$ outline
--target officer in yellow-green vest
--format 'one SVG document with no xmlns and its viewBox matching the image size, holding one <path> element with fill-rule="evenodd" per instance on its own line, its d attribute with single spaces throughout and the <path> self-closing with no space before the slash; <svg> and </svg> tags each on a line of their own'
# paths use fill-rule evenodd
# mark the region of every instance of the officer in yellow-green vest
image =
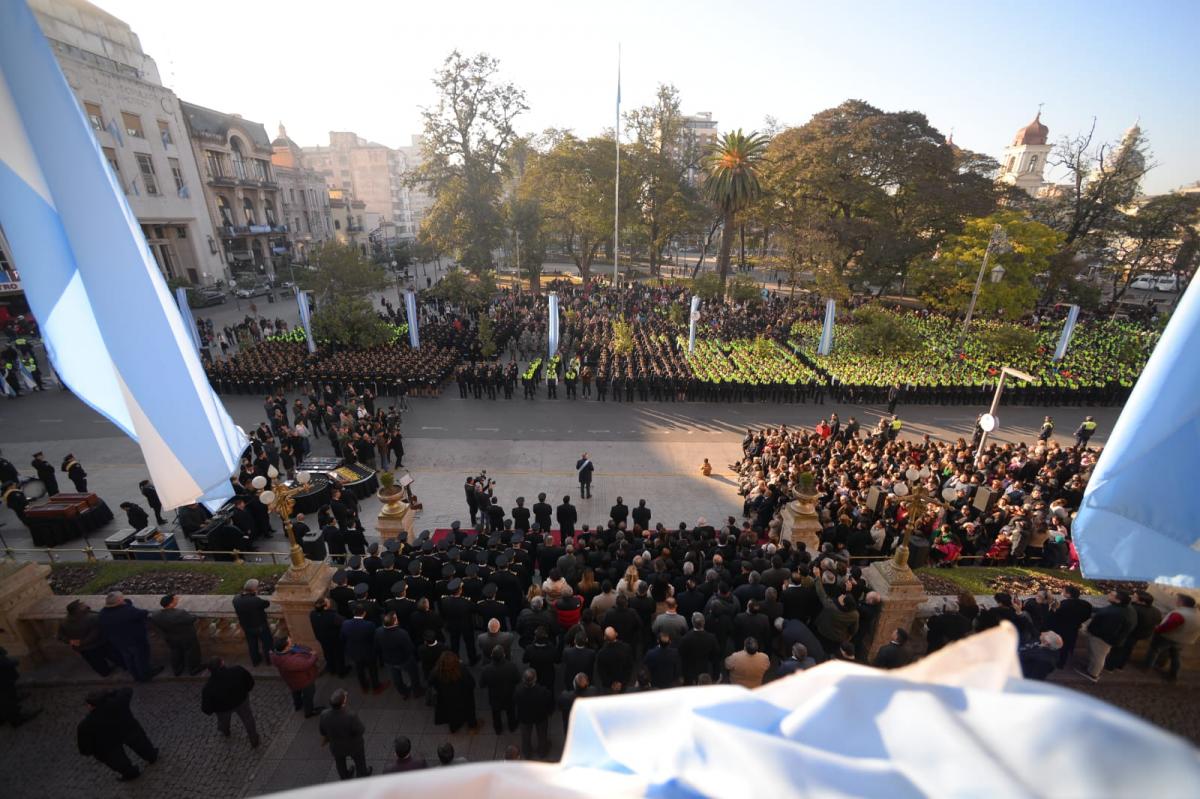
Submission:
<svg viewBox="0 0 1200 799">
<path fill-rule="evenodd" d="M 1093 416 L 1088 415 L 1075 431 L 1075 448 L 1083 448 L 1087 447 L 1091 437 L 1095 431 L 1097 426 Z"/>
<path fill-rule="evenodd" d="M 1038 438 L 1041 441 L 1048 441 L 1053 434 L 1054 424 L 1051 416 L 1047 415 L 1044 418 Z"/>
<path fill-rule="evenodd" d="M 902 427 L 903 423 L 897 416 L 893 416 L 889 425 L 888 432 L 888 440 L 893 441 L 897 439 Z"/>
</svg>

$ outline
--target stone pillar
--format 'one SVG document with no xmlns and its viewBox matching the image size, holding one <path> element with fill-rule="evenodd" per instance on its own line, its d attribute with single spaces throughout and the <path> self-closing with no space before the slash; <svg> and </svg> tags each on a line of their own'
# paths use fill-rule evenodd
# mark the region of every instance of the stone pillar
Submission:
<svg viewBox="0 0 1200 799">
<path fill-rule="evenodd" d="M 51 567 L 32 563 L 2 562 L 0 566 L 0 646 L 4 647 L 10 656 L 24 660 L 37 651 L 37 644 L 33 630 L 23 627 L 19 617 L 28 606 L 53 594 L 48 581 Z"/>
<path fill-rule="evenodd" d="M 892 560 L 872 563 L 863 573 L 871 589 L 881 595 L 881 610 L 868 649 L 868 656 L 873 659 L 878 649 L 889 641 L 893 630 L 899 627 L 912 633 L 919 606 L 928 599 L 921 582 L 907 566 L 897 567 Z"/>
<path fill-rule="evenodd" d="M 376 529 L 382 543 L 396 538 L 408 542 L 413 542 L 414 514 L 407 503 L 403 502 L 398 495 L 396 497 L 382 498 L 384 503 L 382 508 L 377 518 Z"/>
<path fill-rule="evenodd" d="M 319 645 L 312 630 L 309 615 L 314 607 L 315 600 L 327 592 L 334 569 L 329 564 L 305 560 L 305 566 L 299 569 L 290 568 L 276 585 L 271 601 L 279 605 L 289 634 L 293 641 L 319 651 Z"/>
<path fill-rule="evenodd" d="M 781 540 L 788 540 L 794 544 L 804 542 L 809 553 L 816 553 L 820 550 L 819 534 L 822 526 L 812 501 L 805 502 L 804 498 L 799 498 L 784 506 L 780 513 L 782 524 L 780 535 Z"/>
</svg>

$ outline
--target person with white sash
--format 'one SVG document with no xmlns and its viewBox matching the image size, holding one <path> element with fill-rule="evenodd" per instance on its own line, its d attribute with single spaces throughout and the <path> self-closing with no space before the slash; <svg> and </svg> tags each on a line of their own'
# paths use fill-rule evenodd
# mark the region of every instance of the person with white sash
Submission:
<svg viewBox="0 0 1200 799">
<path fill-rule="evenodd" d="M 587 452 L 583 452 L 581 457 L 577 462 L 575 467 L 577 471 L 581 494 L 581 498 L 591 498 L 591 485 L 594 466 L 590 460 Z"/>
</svg>

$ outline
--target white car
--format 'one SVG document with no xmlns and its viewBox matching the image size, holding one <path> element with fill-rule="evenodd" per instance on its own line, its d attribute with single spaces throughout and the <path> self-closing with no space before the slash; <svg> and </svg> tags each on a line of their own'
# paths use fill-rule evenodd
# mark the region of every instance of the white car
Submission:
<svg viewBox="0 0 1200 799">
<path fill-rule="evenodd" d="M 1130 289 L 1143 290 L 1154 290 L 1156 285 L 1156 278 L 1154 275 L 1144 274 L 1136 277 L 1130 284 Z"/>
<path fill-rule="evenodd" d="M 1177 274 L 1159 276 L 1155 282 L 1155 290 L 1165 292 L 1179 292 L 1179 279 Z"/>
</svg>

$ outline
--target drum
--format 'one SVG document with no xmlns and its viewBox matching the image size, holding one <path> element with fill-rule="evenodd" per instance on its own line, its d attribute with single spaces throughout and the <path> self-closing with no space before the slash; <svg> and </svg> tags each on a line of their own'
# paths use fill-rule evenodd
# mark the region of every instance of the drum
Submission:
<svg viewBox="0 0 1200 799">
<path fill-rule="evenodd" d="M 45 484 L 43 481 L 37 478 L 29 478 L 21 481 L 21 491 L 26 495 L 27 499 L 31 501 L 45 497 L 47 492 Z"/>
</svg>

